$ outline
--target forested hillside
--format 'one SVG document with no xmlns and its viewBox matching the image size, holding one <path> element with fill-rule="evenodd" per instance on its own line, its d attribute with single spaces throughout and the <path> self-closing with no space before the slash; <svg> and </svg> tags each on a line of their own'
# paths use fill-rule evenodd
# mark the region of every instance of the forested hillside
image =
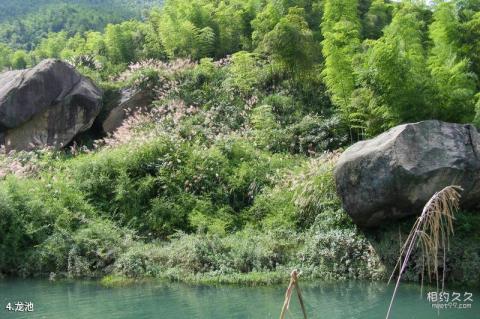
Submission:
<svg viewBox="0 0 480 319">
<path fill-rule="evenodd" d="M 422 1 L 346 0 L 166 0 L 161 9 L 150 10 L 143 18 L 109 24 L 102 30 L 53 29 L 30 50 L 11 47 L 11 43 L 0 45 L 0 69 L 23 69 L 49 57 L 65 60 L 104 89 L 104 107 L 91 133 L 96 140 L 79 139 L 66 150 L 40 150 L 2 155 L 0 169 L 0 234 L 10 234 L 0 242 L 0 273 L 29 276 L 54 272 L 73 277 L 95 277 L 109 275 L 136 277 L 149 276 L 191 281 L 270 282 L 282 277 L 291 267 L 300 267 L 306 276 L 326 278 L 384 278 L 396 261 L 400 238 L 405 238 L 412 220 L 389 224 L 374 230 L 360 230 L 343 210 L 333 182 L 333 167 L 341 151 L 354 142 L 373 137 L 400 123 L 431 119 L 480 125 L 480 0 L 437 1 L 429 6 Z M 456 222 L 456 236 L 448 262 L 449 280 L 479 285 L 479 212 L 462 212 Z M 125 91 L 144 92 L 152 99 L 147 108 L 134 109 L 120 128 L 108 136 L 98 128 L 115 105 L 115 95 Z M 420 278 L 418 266 L 407 270 L 408 279 Z"/>
<path fill-rule="evenodd" d="M 109 23 L 116 23 L 133 18 L 140 18 L 150 8 L 154 6 L 161 6 L 162 0 L 108 0 L 102 1 L 88 0 L 66 1 L 53 0 L 25 1 L 9 1 L 1 0 L 0 5 L 0 42 L 7 44 L 13 48 L 31 50 L 43 38 L 50 32 L 57 32 L 64 31 L 69 36 L 92 30 L 100 31 Z"/>
<path fill-rule="evenodd" d="M 443 2 L 429 7 L 418 2 L 391 3 L 375 0 L 330 2 L 326 1 L 232 1 L 226 2 L 173 0 L 167 2 L 162 11 L 151 11 L 146 21 L 132 21 L 108 25 L 103 32 L 79 32 L 72 36 L 76 27 L 60 32 L 51 32 L 31 51 L 15 51 L 7 45 L 1 46 L 0 66 L 18 68 L 36 64 L 40 60 L 48 57 L 74 59 L 88 56 L 93 63 L 88 72 L 104 79 L 125 69 L 128 64 L 147 59 L 160 59 L 189 58 L 196 60 L 206 57 L 219 59 L 240 51 L 258 64 L 268 63 L 276 76 L 274 80 L 290 84 L 290 90 L 301 98 L 308 97 L 308 103 L 301 108 L 306 110 L 313 106 L 318 114 L 332 111 L 330 103 L 350 128 L 352 139 L 370 136 L 401 122 L 430 118 L 459 122 L 474 121 L 480 73 L 479 44 L 480 3 L 476 0 Z M 99 26 L 106 21 L 99 19 Z M 92 21 L 99 15 L 91 15 Z M 80 28 L 88 27 L 85 22 Z M 11 33 L 16 37 L 21 33 Z"/>
</svg>

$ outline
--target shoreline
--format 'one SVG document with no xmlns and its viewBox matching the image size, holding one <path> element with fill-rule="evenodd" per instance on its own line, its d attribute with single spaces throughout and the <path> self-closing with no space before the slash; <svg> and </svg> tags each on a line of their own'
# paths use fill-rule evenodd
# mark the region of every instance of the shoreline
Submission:
<svg viewBox="0 0 480 319">
<path fill-rule="evenodd" d="M 180 284 L 188 286 L 229 287 L 246 287 L 250 288 L 259 287 L 287 287 L 289 280 L 289 272 L 281 271 L 275 272 L 254 272 L 242 274 L 220 275 L 203 274 L 199 275 L 171 276 L 147 277 L 130 278 L 122 275 L 107 275 L 103 277 L 93 278 L 76 278 L 60 277 L 52 280 L 45 276 L 40 276 L 24 278 L 4 276 L 0 277 L 0 281 L 48 281 L 52 283 L 87 282 L 88 283 L 97 284 L 105 288 L 123 288 L 127 287 L 148 284 Z M 300 277 L 300 285 L 314 285 L 342 283 L 349 281 L 360 283 L 369 283 L 384 284 L 385 289 L 386 288 L 395 286 L 392 283 L 388 284 L 388 279 L 357 279 L 353 278 L 333 279 L 325 279 L 315 276 L 308 275 Z M 451 282 L 446 284 L 447 290 L 456 288 L 467 289 L 474 289 L 478 290 L 479 286 L 459 283 Z M 420 282 L 408 280 L 402 280 L 401 285 L 405 285 L 422 287 Z M 435 282 L 423 282 L 423 289 L 428 287 L 435 288 Z"/>
</svg>

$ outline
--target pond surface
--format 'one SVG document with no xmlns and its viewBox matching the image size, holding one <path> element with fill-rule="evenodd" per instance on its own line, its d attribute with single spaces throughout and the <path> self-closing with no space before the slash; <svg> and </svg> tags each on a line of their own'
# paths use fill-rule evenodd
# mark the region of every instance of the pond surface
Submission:
<svg viewBox="0 0 480 319">
<path fill-rule="evenodd" d="M 285 287 L 194 286 L 181 284 L 161 283 L 140 284 L 121 288 L 104 288 L 96 282 L 53 282 L 37 280 L 0 280 L 0 318 L 93 319 L 124 319 L 176 318 L 180 319 L 205 318 L 217 319 L 234 318 L 279 318 L 279 313 L 283 302 Z M 309 318 L 346 319 L 354 318 L 363 319 L 385 318 L 392 287 L 386 288 L 384 283 L 373 283 L 351 281 L 329 283 L 321 282 L 307 284 L 303 283 L 302 288 Z M 460 302 L 470 296 L 464 293 L 472 293 L 473 303 L 467 300 L 465 304 L 471 304 L 471 309 L 462 309 L 434 310 L 425 293 L 433 289 L 424 288 L 423 300 L 420 296 L 420 289 L 418 285 L 403 284 L 398 293 L 391 318 L 404 319 L 448 318 L 449 319 L 480 319 L 480 292 L 469 289 L 448 290 L 451 300 L 453 292 L 461 293 Z M 33 302 L 34 312 L 15 312 L 15 302 Z M 297 299 L 292 299 L 291 309 L 286 318 L 302 318 Z M 12 307 L 11 312 L 5 308 L 10 302 Z"/>
</svg>

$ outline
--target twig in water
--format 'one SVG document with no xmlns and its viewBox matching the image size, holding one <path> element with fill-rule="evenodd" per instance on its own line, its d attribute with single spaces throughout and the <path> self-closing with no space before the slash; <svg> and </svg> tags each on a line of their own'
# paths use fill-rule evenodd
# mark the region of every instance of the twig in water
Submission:
<svg viewBox="0 0 480 319">
<path fill-rule="evenodd" d="M 298 284 L 298 276 L 301 274 L 295 269 L 291 272 L 291 277 L 289 285 L 286 291 L 284 304 L 283 305 L 280 317 L 280 319 L 284 319 L 285 317 L 286 312 L 289 308 L 292 293 L 294 288 L 296 288 L 297 294 L 301 308 L 303 313 L 304 319 L 307 319 L 307 316 L 302 296 L 301 291 Z"/>
</svg>

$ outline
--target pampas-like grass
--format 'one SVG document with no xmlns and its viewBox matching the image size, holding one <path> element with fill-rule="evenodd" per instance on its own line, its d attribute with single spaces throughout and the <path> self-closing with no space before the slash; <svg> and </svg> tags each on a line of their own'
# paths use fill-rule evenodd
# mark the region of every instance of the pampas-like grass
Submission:
<svg viewBox="0 0 480 319">
<path fill-rule="evenodd" d="M 422 213 L 415 222 L 409 235 L 400 252 L 400 256 L 389 280 L 391 282 L 398 269 L 399 273 L 386 317 L 388 319 L 390 315 L 393 303 L 400 283 L 401 277 L 407 266 L 412 252 L 416 246 L 420 246 L 422 251 L 422 289 L 423 287 L 423 275 L 426 268 L 429 279 L 434 272 L 438 291 L 439 285 L 439 268 L 438 255 L 441 248 L 443 252 L 442 291 L 444 288 L 446 251 L 449 246 L 449 238 L 453 233 L 453 227 L 454 213 L 459 209 L 460 193 L 463 189 L 458 186 L 448 186 L 434 194 L 424 207 Z"/>
</svg>

